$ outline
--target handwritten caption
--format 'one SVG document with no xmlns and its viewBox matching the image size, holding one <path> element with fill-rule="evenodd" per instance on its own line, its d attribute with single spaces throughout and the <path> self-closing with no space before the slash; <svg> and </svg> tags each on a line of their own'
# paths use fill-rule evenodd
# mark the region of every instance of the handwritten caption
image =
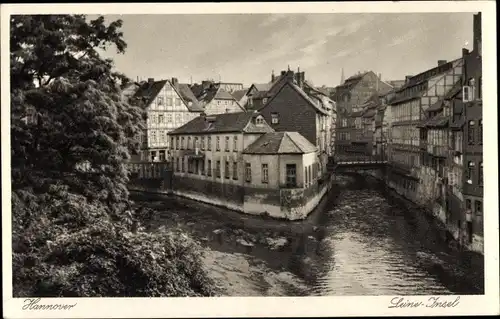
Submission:
<svg viewBox="0 0 500 319">
<path fill-rule="evenodd" d="M 425 301 L 420 301 L 412 300 L 407 298 L 399 297 L 395 297 L 391 299 L 390 304 L 387 308 L 454 308 L 460 304 L 460 296 L 455 297 L 430 297 Z"/>
<path fill-rule="evenodd" d="M 33 298 L 29 298 L 24 300 L 24 304 L 23 305 L 22 310 L 70 310 L 77 305 L 77 303 L 71 304 L 53 304 L 41 303 L 41 298 L 31 299 Z"/>
</svg>

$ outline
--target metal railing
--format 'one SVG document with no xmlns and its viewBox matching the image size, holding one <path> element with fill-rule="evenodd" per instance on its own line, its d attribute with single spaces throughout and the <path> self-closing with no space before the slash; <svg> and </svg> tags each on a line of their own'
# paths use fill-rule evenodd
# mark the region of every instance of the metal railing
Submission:
<svg viewBox="0 0 500 319">
<path fill-rule="evenodd" d="M 335 155 L 334 158 L 334 162 L 337 164 L 344 165 L 349 164 L 353 165 L 358 164 L 380 164 L 388 162 L 384 155 Z"/>
</svg>

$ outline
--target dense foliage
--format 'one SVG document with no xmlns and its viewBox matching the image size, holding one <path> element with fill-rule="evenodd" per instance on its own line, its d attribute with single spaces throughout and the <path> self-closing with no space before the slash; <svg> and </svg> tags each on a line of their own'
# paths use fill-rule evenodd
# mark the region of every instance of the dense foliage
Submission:
<svg viewBox="0 0 500 319">
<path fill-rule="evenodd" d="M 103 17 L 90 21 L 81 15 L 11 16 L 11 99 L 13 282 L 14 296 L 193 296 L 213 294 L 212 285 L 203 270 L 200 249 L 194 241 L 179 232 L 163 230 L 153 233 L 141 231 L 139 215 L 133 210 L 126 187 L 128 180 L 125 162 L 138 147 L 136 138 L 142 128 L 143 112 L 141 108 L 131 106 L 122 98 L 120 87 L 128 81 L 126 77 L 113 71 L 113 61 L 101 58 L 98 52 L 113 46 L 122 54 L 126 47 L 120 31 L 123 22 L 119 20 L 106 25 Z"/>
</svg>

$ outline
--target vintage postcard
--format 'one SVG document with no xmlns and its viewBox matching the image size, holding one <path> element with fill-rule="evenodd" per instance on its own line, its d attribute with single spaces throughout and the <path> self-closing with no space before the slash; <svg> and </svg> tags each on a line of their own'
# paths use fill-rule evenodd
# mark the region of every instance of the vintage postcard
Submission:
<svg viewBox="0 0 500 319">
<path fill-rule="evenodd" d="M 349 2 L 308 3 L 43 4 L 1 5 L 2 160 L 3 304 L 5 318 L 68 318 L 243 317 L 479 315 L 500 313 L 499 292 L 496 24 L 495 1 Z"/>
</svg>

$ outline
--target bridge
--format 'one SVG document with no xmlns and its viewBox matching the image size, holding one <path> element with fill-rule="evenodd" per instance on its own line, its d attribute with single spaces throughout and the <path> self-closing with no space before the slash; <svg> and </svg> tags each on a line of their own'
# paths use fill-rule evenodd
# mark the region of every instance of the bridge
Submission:
<svg viewBox="0 0 500 319">
<path fill-rule="evenodd" d="M 383 156 L 375 156 L 361 155 L 357 156 L 341 155 L 337 155 L 330 157 L 327 166 L 329 170 L 337 172 L 354 172 L 362 170 L 366 170 L 385 169 L 388 162 Z"/>
</svg>

